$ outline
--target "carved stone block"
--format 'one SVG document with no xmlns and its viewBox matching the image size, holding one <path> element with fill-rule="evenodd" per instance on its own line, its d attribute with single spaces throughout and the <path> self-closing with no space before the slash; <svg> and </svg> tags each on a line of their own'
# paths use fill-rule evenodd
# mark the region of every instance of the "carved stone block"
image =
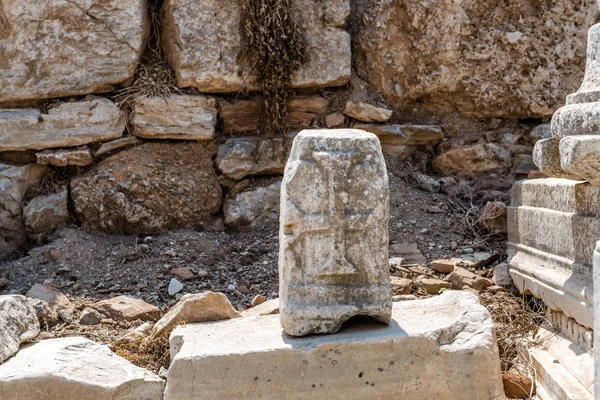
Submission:
<svg viewBox="0 0 600 400">
<path fill-rule="evenodd" d="M 367 315 L 385 323 L 390 321 L 392 301 L 388 267 L 389 186 L 385 164 L 377 136 L 360 130 L 304 130 L 296 136 L 285 171 L 281 193 L 281 213 L 279 271 L 280 275 L 281 323 L 288 334 L 299 336 L 314 333 L 332 333 L 339 330 L 343 322 L 356 315 Z"/>
</svg>

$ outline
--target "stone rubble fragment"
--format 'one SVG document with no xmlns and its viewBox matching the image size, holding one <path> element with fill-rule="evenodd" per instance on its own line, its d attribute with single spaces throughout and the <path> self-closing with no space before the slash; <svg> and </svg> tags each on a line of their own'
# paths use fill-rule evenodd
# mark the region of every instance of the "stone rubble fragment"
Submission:
<svg viewBox="0 0 600 400">
<path fill-rule="evenodd" d="M 91 400 L 159 400 L 163 399 L 164 380 L 147 370 L 136 366 L 112 352 L 109 348 L 82 337 L 66 337 L 40 341 L 29 345 L 20 350 L 15 357 L 0 365 L 0 398 L 16 400 L 41 399 L 54 400 L 66 399 Z"/>
<path fill-rule="evenodd" d="M 88 307 L 86 307 L 81 313 L 79 320 L 79 324 L 82 325 L 97 325 L 101 323 L 102 317 L 98 311 Z"/>
<path fill-rule="evenodd" d="M 173 296 L 179 293 L 184 288 L 184 284 L 175 278 L 172 278 L 169 282 L 168 286 L 167 291 L 169 295 Z"/>
<path fill-rule="evenodd" d="M 26 294 L 26 297 L 43 301 L 47 303 L 52 307 L 59 309 L 70 308 L 72 304 L 68 297 L 59 291 L 54 287 L 50 285 L 38 284 L 34 284 L 29 290 Z"/>
<path fill-rule="evenodd" d="M 209 292 L 195 294 L 185 294 L 178 303 L 174 306 L 157 322 L 152 330 L 151 339 L 157 338 L 170 331 L 181 322 L 189 323 L 214 321 L 241 317 L 240 315 L 233 307 L 227 298 L 223 293 Z"/>
<path fill-rule="evenodd" d="M 453 260 L 440 259 L 438 260 L 432 261 L 431 265 L 432 269 L 440 273 L 447 274 L 452 273 L 455 267 L 455 264 Z"/>
<path fill-rule="evenodd" d="M 231 198 L 227 198 L 224 202 L 223 206 L 224 222 L 226 226 L 242 230 L 249 229 L 255 229 L 260 227 L 267 223 L 277 221 L 279 217 L 279 205 L 281 182 L 277 181 L 267 186 L 256 188 L 238 193 Z"/>
<path fill-rule="evenodd" d="M 401 278 L 394 276 L 390 276 L 391 285 L 392 289 L 392 295 L 408 295 L 412 293 L 411 287 L 414 282 L 410 279 L 405 278 Z"/>
<path fill-rule="evenodd" d="M 150 304 L 140 299 L 125 295 L 122 295 L 95 303 L 92 307 L 116 321 L 156 320 L 160 317 L 161 313 L 160 309 L 156 306 Z"/>
<path fill-rule="evenodd" d="M 135 137 L 123 137 L 123 138 L 103 143 L 100 147 L 95 153 L 95 157 L 99 157 L 113 152 L 124 148 L 140 144 L 142 143 Z"/>
<path fill-rule="evenodd" d="M 421 264 L 426 262 L 426 259 L 418 248 L 416 243 L 412 242 L 407 242 L 405 243 L 399 243 L 393 244 L 389 246 L 389 253 L 395 256 L 401 257 L 404 261 L 405 264 Z"/>
<path fill-rule="evenodd" d="M 241 312 L 241 317 L 253 317 L 270 315 L 279 314 L 280 300 L 277 298 L 268 300 L 263 303 Z"/>
<path fill-rule="evenodd" d="M 257 86 L 252 73 L 252 66 L 240 61 L 239 55 L 242 48 L 242 40 L 239 27 L 240 7 L 237 2 L 228 2 L 226 6 L 219 0 L 186 1 L 180 0 L 167 0 L 161 9 L 163 30 L 161 36 L 163 48 L 174 71 L 180 87 L 196 87 L 201 92 L 210 93 L 238 92 L 243 89 L 256 90 Z M 350 3 L 345 0 L 337 0 L 329 1 L 325 4 L 315 0 L 292 3 L 293 7 L 292 13 L 307 42 L 307 62 L 294 72 L 291 81 L 292 88 L 313 88 L 345 85 L 349 81 L 351 70 L 351 43 L 350 36 L 345 30 L 345 23 L 350 11 Z"/>
<path fill-rule="evenodd" d="M 205 96 L 183 95 L 171 95 L 165 98 L 159 97 L 143 97 L 135 100 L 131 122 L 134 134 L 140 138 L 157 139 L 204 140 L 209 140 L 214 138 L 217 117 L 216 100 Z"/>
<path fill-rule="evenodd" d="M 345 120 L 345 118 L 343 114 L 339 113 L 335 113 L 331 114 L 328 114 L 325 118 L 325 123 L 328 129 L 329 128 L 334 128 L 344 124 Z"/>
<path fill-rule="evenodd" d="M 35 311 L 28 301 L 27 298 L 21 295 L 4 295 L 0 297 L 0 368 L 2 362 L 13 355 L 18 351 L 20 344 L 34 339 L 40 333 L 40 325 Z M 4 398 L 2 392 L 0 389 L 0 398 Z"/>
<path fill-rule="evenodd" d="M 314 333 L 332 333 L 339 330 L 343 322 L 355 315 L 367 315 L 385 323 L 389 322 L 391 310 L 391 290 L 389 276 L 388 251 L 389 189 L 385 164 L 378 138 L 374 135 L 360 130 L 304 130 L 296 136 L 286 168 L 281 190 L 280 249 L 279 256 L 281 324 L 287 333 L 296 336 Z"/>
<path fill-rule="evenodd" d="M 86 100 L 61 103 L 44 113 L 37 109 L 8 109 L 0 110 L 0 132 L 4 132 L 0 139 L 0 151 L 44 150 L 49 148 L 70 147 L 75 147 L 95 142 L 105 141 L 120 138 L 125 130 L 125 120 L 118 107 L 108 99 L 96 97 L 92 97 Z"/>
<path fill-rule="evenodd" d="M 68 190 L 63 190 L 61 192 L 43 196 L 39 196 L 31 200 L 23 209 L 23 217 L 26 228 L 30 237 L 39 242 L 44 240 L 60 226 L 68 222 L 69 218 L 68 203 Z"/>
<path fill-rule="evenodd" d="M 145 339 L 149 336 L 153 327 L 153 324 L 149 322 L 146 322 L 141 325 L 137 327 L 132 329 L 112 343 L 114 345 L 130 345 L 142 342 Z"/>
<path fill-rule="evenodd" d="M 93 157 L 88 146 L 83 146 L 71 149 L 47 150 L 36 153 L 37 161 L 39 164 L 56 166 L 61 167 L 70 166 L 87 166 L 93 162 Z"/>
<path fill-rule="evenodd" d="M 26 230 L 22 217 L 22 203 L 28 190 L 36 186 L 49 171 L 48 167 L 37 164 L 30 164 L 19 166 L 0 163 L 0 258 L 4 257 L 23 246 L 27 238 Z"/>
<path fill-rule="evenodd" d="M 427 294 L 434 295 L 440 294 L 440 290 L 444 289 L 448 289 L 452 288 L 452 283 L 448 282 L 438 279 L 427 278 L 423 278 L 421 281 L 421 285 L 423 289 Z"/>
<path fill-rule="evenodd" d="M 275 138 L 271 139 L 255 137 L 250 137 L 246 138 L 234 138 L 227 140 L 224 144 L 219 146 L 218 152 L 217 163 L 219 170 L 232 179 L 240 180 L 247 176 L 254 175 L 277 174 L 283 173 L 285 167 L 287 156 L 287 152 L 284 139 L 280 138 Z"/>
<path fill-rule="evenodd" d="M 360 101 L 356 102 L 348 101 L 343 112 L 350 117 L 363 122 L 387 122 L 391 118 L 393 111 L 385 108 L 379 107 L 366 103 Z"/>
<path fill-rule="evenodd" d="M 146 2 L 138 0 L 90 0 L 85 2 L 21 0 L 16 3 L 4 1 L 2 16 L 3 29 L 0 38 L 0 77 L 0 102 L 50 98 L 112 91 L 114 86 L 132 77 L 145 48 L 149 32 L 149 26 Z"/>
</svg>

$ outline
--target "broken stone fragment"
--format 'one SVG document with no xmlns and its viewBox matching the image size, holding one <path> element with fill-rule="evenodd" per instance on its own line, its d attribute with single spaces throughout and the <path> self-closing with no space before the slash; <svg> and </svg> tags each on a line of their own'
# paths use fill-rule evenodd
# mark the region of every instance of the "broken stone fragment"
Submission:
<svg viewBox="0 0 600 400">
<path fill-rule="evenodd" d="M 436 125 L 390 125 L 368 124 L 356 124 L 354 128 L 364 130 L 376 134 L 380 140 L 382 147 L 384 153 L 394 154 L 394 150 L 402 146 L 422 146 L 435 145 L 443 139 L 444 135 L 440 126 Z"/>
<path fill-rule="evenodd" d="M 240 5 L 236 2 L 227 2 L 225 7 L 223 2 L 216 0 L 189 1 L 177 0 L 167 0 L 161 9 L 162 19 L 162 46 L 173 69 L 180 87 L 196 87 L 201 92 L 212 93 L 238 92 L 244 89 L 256 90 L 258 86 L 254 79 L 253 66 L 242 61 L 244 57 L 239 57 L 242 47 L 242 40 L 239 27 L 240 15 Z M 307 40 L 307 62 L 292 74 L 291 82 L 292 88 L 307 88 L 337 86 L 345 85 L 349 81 L 351 70 L 351 44 L 350 35 L 343 29 L 350 10 L 349 2 L 345 0 L 333 0 L 326 3 L 313 0 L 292 3 L 292 16 Z"/>
<path fill-rule="evenodd" d="M 70 149 L 46 150 L 36 153 L 37 161 L 39 164 L 46 165 L 51 165 L 60 167 L 64 167 L 69 165 L 78 166 L 85 166 L 91 164 L 93 161 L 93 157 L 88 146 L 83 146 L 78 148 Z"/>
<path fill-rule="evenodd" d="M 179 268 L 174 268 L 169 271 L 170 274 L 175 276 L 183 280 L 184 281 L 190 281 L 194 279 L 195 277 L 194 273 L 187 268 L 185 267 L 177 267 Z"/>
<path fill-rule="evenodd" d="M 25 295 L 30 298 L 44 301 L 57 310 L 71 307 L 71 302 L 68 297 L 59 291 L 54 287 L 50 285 L 38 284 L 34 284 Z"/>
<path fill-rule="evenodd" d="M 331 114 L 328 114 L 325 118 L 325 123 L 328 129 L 329 128 L 334 128 L 344 124 L 345 120 L 345 118 L 343 114 L 339 113 L 335 113 Z"/>
<path fill-rule="evenodd" d="M 400 278 L 395 276 L 390 276 L 390 280 L 392 289 L 392 295 L 408 295 L 412 293 L 411 287 L 413 282 L 411 279 L 404 278 Z"/>
<path fill-rule="evenodd" d="M 28 301 L 27 298 L 21 295 L 5 295 L 0 297 L 0 363 L 13 355 L 18 351 L 20 344 L 34 339 L 40 333 L 40 325 L 35 311 Z M 0 398 L 5 398 L 1 395 Z M 0 389 L 0 395 L 2 394 Z"/>
<path fill-rule="evenodd" d="M 3 78 L 0 82 L 0 102 L 50 98 L 111 91 L 113 86 L 126 80 L 133 76 L 146 44 L 149 31 L 146 2 L 139 0 L 91 0 L 84 3 L 69 1 L 40 2 L 36 0 L 19 0 L 18 7 L 4 1 L 2 16 L 3 29 L 0 38 L 0 74 Z"/>
<path fill-rule="evenodd" d="M 118 107 L 108 99 L 96 97 L 92 97 L 88 100 L 61 103 L 44 113 L 37 109 L 8 109 L 0 110 L 0 131 L 5 133 L 0 138 L 0 151 L 6 151 L 41 150 L 50 148 L 82 146 L 89 143 L 116 139 L 122 136 L 125 129 L 125 120 Z"/>
<path fill-rule="evenodd" d="M 254 229 L 262 226 L 267 223 L 279 221 L 279 205 L 281 182 L 277 181 L 268 186 L 256 188 L 238 193 L 231 198 L 226 199 L 223 206 L 224 222 L 227 227 L 239 229 L 243 230 L 248 229 Z"/>
<path fill-rule="evenodd" d="M 391 118 L 393 111 L 385 108 L 379 107 L 359 101 L 355 102 L 350 101 L 346 103 L 344 113 L 350 117 L 363 122 L 387 122 Z"/>
<path fill-rule="evenodd" d="M 421 285 L 424 291 L 429 294 L 434 295 L 440 294 L 440 289 L 448 289 L 452 288 L 452 283 L 448 282 L 438 279 L 427 278 L 423 278 L 421 281 Z"/>
<path fill-rule="evenodd" d="M 449 279 L 452 285 L 452 289 L 457 290 L 462 290 L 466 286 L 470 286 L 478 277 L 477 275 L 465 269 L 460 267 L 456 267 L 454 271 L 449 275 Z"/>
<path fill-rule="evenodd" d="M 185 95 L 171 95 L 165 98 L 159 97 L 143 97 L 135 100 L 133 110 L 133 117 L 131 121 L 135 135 L 139 137 L 153 139 L 209 140 L 214 137 L 217 118 L 216 100 L 205 96 Z"/>
<path fill-rule="evenodd" d="M 588 135 L 584 136 L 569 136 L 561 139 L 559 147 L 561 168 L 568 174 L 572 176 L 576 176 L 588 181 L 593 185 L 600 185 L 600 135 Z"/>
<path fill-rule="evenodd" d="M 278 314 L 279 310 L 280 303 L 278 298 L 268 300 L 263 303 L 241 312 L 241 317 L 251 317 L 271 315 Z"/>
<path fill-rule="evenodd" d="M 453 260 L 440 259 L 432 262 L 431 265 L 432 269 L 440 273 L 447 274 L 452 273 L 455 267 L 455 264 Z"/>
<path fill-rule="evenodd" d="M 97 325 L 101 323 L 102 317 L 98 311 L 94 309 L 87 307 L 82 311 L 82 312 L 79 319 L 79 324 L 82 325 Z"/>
<path fill-rule="evenodd" d="M 255 307 L 266 302 L 266 298 L 264 296 L 260 295 L 256 295 L 253 299 L 250 306 Z"/>
<path fill-rule="evenodd" d="M 399 243 L 393 244 L 389 246 L 389 253 L 395 256 L 402 258 L 404 264 L 421 264 L 426 262 L 426 259 L 418 248 L 417 243 L 411 242 L 404 243 Z"/>
<path fill-rule="evenodd" d="M 189 323 L 214 321 L 241 317 L 240 315 L 233 307 L 225 295 L 221 293 L 209 292 L 195 294 L 185 294 L 178 303 L 167 312 L 155 325 L 151 334 L 151 339 L 157 338 L 170 331 L 181 322 Z"/>
<path fill-rule="evenodd" d="M 39 242 L 44 240 L 61 225 L 65 224 L 69 220 L 68 203 L 68 190 L 63 191 L 44 196 L 39 196 L 31 200 L 23 209 L 23 215 L 25 226 L 30 237 Z"/>
<path fill-rule="evenodd" d="M 509 265 L 506 263 L 500 263 L 494 267 L 493 276 L 492 280 L 494 284 L 499 286 L 506 287 L 513 286 L 513 281 L 510 275 L 509 270 Z"/>
<path fill-rule="evenodd" d="M 299 336 L 315 333 L 332 333 L 338 331 L 344 322 L 355 315 L 366 315 L 385 323 L 389 323 L 391 312 L 391 287 L 389 277 L 388 248 L 389 190 L 386 168 L 379 141 L 375 135 L 359 130 L 342 129 L 338 130 L 306 130 L 299 133 L 295 138 L 285 171 L 281 191 L 281 215 L 279 264 L 280 280 L 280 313 L 282 326 L 288 334 Z"/>
<path fill-rule="evenodd" d="M 251 175 L 278 174 L 283 173 L 287 157 L 287 151 L 284 138 L 276 138 L 270 139 L 254 137 L 246 138 L 233 138 L 226 141 L 225 144 L 219 146 L 218 152 L 217 163 L 219 170 L 232 179 L 239 180 Z"/>
<path fill-rule="evenodd" d="M 0 398 L 17 400 L 34 399 L 45 399 L 52 400 L 65 398 L 83 400 L 122 400 L 129 399 L 158 400 L 162 399 L 165 382 L 148 370 L 138 367 L 112 352 L 109 348 L 82 337 L 67 337 L 40 341 L 22 348 L 17 355 L 0 366 Z"/>
<path fill-rule="evenodd" d="M 139 326 L 130 330 L 124 335 L 119 338 L 112 343 L 114 345 L 130 345 L 142 342 L 143 340 L 149 336 L 154 324 L 147 322 Z"/>
<path fill-rule="evenodd" d="M 169 282 L 169 284 L 167 290 L 168 294 L 172 296 L 177 295 L 184 288 L 184 284 L 175 278 L 172 278 Z"/>
<path fill-rule="evenodd" d="M 459 258 L 453 260 L 456 266 L 467 268 L 480 268 L 490 264 L 494 261 L 499 257 L 497 253 L 479 252 L 475 252 L 477 253 L 461 255 Z"/>
<path fill-rule="evenodd" d="M 140 299 L 129 296 L 123 295 L 95 303 L 92 307 L 116 321 L 157 320 L 160 316 L 161 312 L 159 308 Z"/>
<path fill-rule="evenodd" d="M 246 133 L 257 132 L 259 128 L 259 121 L 262 111 L 264 99 L 260 97 L 256 97 L 248 100 L 219 99 L 219 115 L 223 122 L 223 130 L 227 133 Z M 312 121 L 319 117 L 327 111 L 328 103 L 327 99 L 320 96 L 295 96 L 287 100 L 287 123 L 290 128 L 304 128 L 309 127 Z"/>
<path fill-rule="evenodd" d="M 507 171 L 512 160 L 511 153 L 505 148 L 493 143 L 478 144 L 453 148 L 440 154 L 433 159 L 432 166 L 435 171 L 444 175 L 456 175 L 466 177 L 473 177 L 481 173 L 496 171 L 498 172 Z"/>
<path fill-rule="evenodd" d="M 31 164 L 20 166 L 16 166 L 0 163 L 0 258 L 4 257 L 24 245 L 27 238 L 26 229 L 22 217 L 22 202 L 28 190 L 38 184 L 41 180 L 43 176 L 49 172 L 49 168 L 38 164 Z"/>
</svg>

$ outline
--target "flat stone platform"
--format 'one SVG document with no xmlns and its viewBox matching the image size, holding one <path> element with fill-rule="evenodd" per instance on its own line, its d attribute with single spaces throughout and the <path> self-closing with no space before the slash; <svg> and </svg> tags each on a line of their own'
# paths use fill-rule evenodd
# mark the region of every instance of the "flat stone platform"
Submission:
<svg viewBox="0 0 600 400">
<path fill-rule="evenodd" d="M 391 324 L 386 325 L 367 320 L 351 320 L 336 334 L 299 337 L 287 336 L 281 327 L 278 315 L 242 318 L 225 321 L 196 324 L 175 328 L 170 338 L 172 363 L 169 369 L 165 400 L 203 399 L 385 399 L 422 400 L 426 399 L 477 400 L 504 399 L 499 357 L 491 317 L 473 294 L 457 291 L 448 291 L 439 296 L 428 299 L 394 303 Z"/>
</svg>

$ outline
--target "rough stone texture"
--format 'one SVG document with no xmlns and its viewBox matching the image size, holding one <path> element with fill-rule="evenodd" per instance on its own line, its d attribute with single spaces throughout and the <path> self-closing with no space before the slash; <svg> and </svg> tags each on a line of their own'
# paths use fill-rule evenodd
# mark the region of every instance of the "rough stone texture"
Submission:
<svg viewBox="0 0 600 400">
<path fill-rule="evenodd" d="M 519 117 L 549 117 L 557 107 L 561 105 L 566 95 L 579 85 L 585 66 L 585 45 L 587 30 L 598 19 L 598 6 L 595 0 L 572 1 L 562 0 L 535 3 L 512 0 L 501 2 L 459 1 L 442 5 L 436 0 L 410 0 L 404 1 L 384 0 L 358 2 L 354 55 L 358 74 L 370 83 L 397 109 L 417 101 L 440 111 L 457 111 L 475 116 Z"/>
<path fill-rule="evenodd" d="M 261 108 L 264 103 L 264 99 L 260 97 L 256 97 L 248 100 L 233 100 L 219 99 L 219 115 L 223 122 L 223 131 L 227 133 L 249 133 L 258 131 L 258 125 L 261 112 Z M 328 100 L 320 96 L 295 96 L 288 99 L 286 104 L 288 113 L 286 123 L 292 128 L 306 128 L 310 126 L 313 120 L 317 119 L 327 111 L 328 104 Z"/>
<path fill-rule="evenodd" d="M 364 130 L 375 134 L 379 137 L 383 152 L 387 154 L 396 155 L 407 155 L 415 151 L 417 146 L 433 146 L 439 143 L 444 136 L 441 127 L 436 125 L 390 125 L 368 124 L 356 124 L 353 128 Z"/>
<path fill-rule="evenodd" d="M 240 8 L 237 2 L 232 1 L 225 3 L 217 0 L 199 1 L 167 0 L 161 10 L 163 22 L 162 43 L 170 64 L 175 72 L 180 87 L 196 87 L 202 92 L 237 92 L 245 87 L 254 91 L 257 87 L 251 72 L 252 66 L 240 64 L 238 57 L 242 48 L 239 26 Z M 344 85 L 349 81 L 351 70 L 351 55 L 350 36 L 344 29 L 346 20 L 350 11 L 350 2 L 346 0 L 335 0 L 324 3 L 316 0 L 292 1 L 295 18 L 308 43 L 308 62 L 292 75 L 292 86 L 296 88 L 338 86 Z"/>
<path fill-rule="evenodd" d="M 221 190 L 212 164 L 211 153 L 203 144 L 190 142 L 174 143 L 149 142 L 106 158 L 81 177 L 74 178 L 71 183 L 71 193 L 75 211 L 85 226 L 99 230 L 117 233 L 153 233 L 174 227 L 180 228 L 187 227 L 201 228 L 209 221 L 212 215 L 219 211 L 222 199 Z"/>
<path fill-rule="evenodd" d="M 148 34 L 147 7 L 145 0 L 93 0 L 82 2 L 62 0 L 47 2 L 32 0 L 1 0 L 0 5 L 0 18 L 2 25 L 0 36 L 0 102 L 78 95 L 111 90 L 114 85 L 132 77 L 145 46 Z"/>
<path fill-rule="evenodd" d="M 281 191 L 280 245 L 279 260 L 280 292 L 280 313 L 282 326 L 291 335 L 298 336 L 314 333 L 331 333 L 339 330 L 343 322 L 355 315 L 368 315 L 386 323 L 390 321 L 391 305 L 391 290 L 389 278 L 388 253 L 389 190 L 386 168 L 378 139 L 375 135 L 359 130 L 305 130 L 296 135 L 285 171 Z"/>
<path fill-rule="evenodd" d="M 46 165 L 51 165 L 60 167 L 64 167 L 69 165 L 78 166 L 87 166 L 93 162 L 93 157 L 88 146 L 77 147 L 79 148 L 70 149 L 48 150 L 36 153 L 37 161 L 39 164 Z"/>
<path fill-rule="evenodd" d="M 509 271 L 509 265 L 506 263 L 500 263 L 494 267 L 493 276 L 492 280 L 494 284 L 500 286 L 505 287 L 509 287 L 514 285 L 511 277 Z"/>
<path fill-rule="evenodd" d="M 16 166 L 0 163 L 0 258 L 5 256 L 16 250 L 26 242 L 26 233 L 25 226 L 22 219 L 22 213 L 21 204 L 28 189 L 38 184 L 40 180 L 48 171 L 47 167 L 36 164 L 30 164 L 22 166 Z"/>
<path fill-rule="evenodd" d="M 528 377 L 514 373 L 506 372 L 502 374 L 504 389 L 506 394 L 509 399 L 526 399 L 531 397 L 531 395 L 536 393 L 536 388 L 535 381 Z"/>
<path fill-rule="evenodd" d="M 279 314 L 279 307 L 280 305 L 279 298 L 275 298 L 267 301 L 263 303 L 241 312 L 241 317 L 253 317 L 270 315 Z"/>
<path fill-rule="evenodd" d="M 590 135 L 586 136 L 570 136 L 562 138 L 559 147 L 561 168 L 568 174 L 588 181 L 593 185 L 600 185 L 600 135 Z"/>
<path fill-rule="evenodd" d="M 18 351 L 20 344 L 33 339 L 40 333 L 40 325 L 35 311 L 28 301 L 26 297 L 19 295 L 6 295 L 0 297 L 0 363 L 13 355 Z"/>
<path fill-rule="evenodd" d="M 167 333 L 174 328 L 181 322 L 190 323 L 213 321 L 236 318 L 241 316 L 233 307 L 226 296 L 221 293 L 217 293 L 208 291 L 198 294 L 185 294 L 178 303 L 167 312 L 155 325 L 151 334 L 152 339 L 157 338 Z"/>
<path fill-rule="evenodd" d="M 134 134 L 139 137 L 154 139 L 210 140 L 214 137 L 217 118 L 216 99 L 207 97 L 188 95 L 172 95 L 166 98 L 156 97 L 141 97 L 134 102 L 133 117 L 131 121 Z"/>
<path fill-rule="evenodd" d="M 379 107 L 366 103 L 360 101 L 356 102 L 348 101 L 343 112 L 350 117 L 363 122 L 387 122 L 391 118 L 393 111 L 385 108 Z"/>
<path fill-rule="evenodd" d="M 256 188 L 238 193 L 231 198 L 226 199 L 223 206 L 224 222 L 226 226 L 239 229 L 255 229 L 269 222 L 277 221 L 279 217 L 279 206 L 281 182 L 277 181 L 268 186 Z"/>
<path fill-rule="evenodd" d="M 31 200 L 23 209 L 23 215 L 24 223 L 30 237 L 38 241 L 42 241 L 57 228 L 61 225 L 66 223 L 69 219 L 68 204 L 68 191 L 64 190 L 61 192 L 43 196 L 39 196 Z"/>
<path fill-rule="evenodd" d="M 15 357 L 0 366 L 0 398 L 19 400 L 37 399 L 42 400 L 78 399 L 83 400 L 162 400 L 164 381 L 152 373 L 136 366 L 115 354 L 107 347 L 81 337 L 69 337 L 39 341 L 22 349 Z"/>
<path fill-rule="evenodd" d="M 440 259 L 432 262 L 431 265 L 432 269 L 440 273 L 447 274 L 448 274 L 454 271 L 455 265 L 453 261 L 444 259 Z"/>
<path fill-rule="evenodd" d="M 491 318 L 487 310 L 478 303 L 475 296 L 458 292 L 447 292 L 432 299 L 394 303 L 391 324 L 383 325 L 368 321 L 352 324 L 334 335 L 293 338 L 282 332 L 277 316 L 265 316 L 178 327 L 170 337 L 172 358 L 164 400 L 204 398 L 286 399 L 326 398 L 363 399 L 369 398 L 415 400 L 429 399 L 456 400 L 504 400 L 499 357 Z"/>
<path fill-rule="evenodd" d="M 60 147 L 74 147 L 98 141 L 103 141 L 120 138 L 125 128 L 125 121 L 118 107 L 108 99 L 94 97 L 87 100 L 61 103 L 44 113 L 37 109 L 8 109 L 0 110 L 0 132 L 4 132 L 0 139 L 0 151 L 19 151 L 31 149 L 38 150 Z"/>
<path fill-rule="evenodd" d="M 600 24 L 596 24 L 588 30 L 588 41 L 585 76 L 582 83 L 577 92 L 571 94 L 567 96 L 567 104 L 572 104 L 596 102 L 600 101 Z"/>
<path fill-rule="evenodd" d="M 67 296 L 59 292 L 56 288 L 49 285 L 39 284 L 34 284 L 29 290 L 26 294 L 27 298 L 40 300 L 45 302 L 53 308 L 58 309 L 62 309 L 71 307 L 71 303 Z"/>
<path fill-rule="evenodd" d="M 510 274 L 516 287 L 522 292 L 530 293 L 543 300 L 550 309 L 559 310 L 585 327 L 592 328 L 592 259 L 595 243 L 600 236 L 600 187 L 596 187 L 584 182 L 553 178 L 520 181 L 516 183 L 512 192 L 511 204 L 508 208 L 508 243 L 507 252 L 509 256 Z"/>
<path fill-rule="evenodd" d="M 600 103 L 587 103 L 583 104 L 579 104 L 567 105 L 557 110 L 552 117 L 552 131 L 553 137 L 561 137 L 577 135 L 596 134 L 600 134 Z"/>
<path fill-rule="evenodd" d="M 481 173 L 504 170 L 510 167 L 511 157 L 508 150 L 493 143 L 478 144 L 451 149 L 440 154 L 433 159 L 432 166 L 435 171 L 445 175 L 457 175 L 467 177 L 474 177 Z"/>
<path fill-rule="evenodd" d="M 540 140 L 535 144 L 532 157 L 535 164 L 539 169 L 540 172 L 547 176 L 551 177 L 571 179 L 578 179 L 577 177 L 570 175 L 563 170 L 561 166 L 560 145 L 560 138 L 556 137 L 549 138 Z"/>
<path fill-rule="evenodd" d="M 539 140 L 550 138 L 552 137 L 551 124 L 546 123 L 548 124 L 543 124 L 539 125 L 532 129 L 529 135 L 529 137 L 531 141 L 531 143 L 535 145 Z"/>
<path fill-rule="evenodd" d="M 141 300 L 130 296 L 123 295 L 109 299 L 100 301 L 94 304 L 93 308 L 103 313 L 109 317 L 117 321 L 126 320 L 124 321 L 147 320 L 155 320 L 159 318 L 161 313 L 160 309 L 156 306 L 152 305 Z"/>
<path fill-rule="evenodd" d="M 246 138 L 234 138 L 227 140 L 224 144 L 219 146 L 218 152 L 217 163 L 219 170 L 228 177 L 238 180 L 250 175 L 281 174 L 284 170 L 288 152 L 283 138 L 277 138 L 271 139 L 255 137 L 250 137 Z"/>
</svg>

